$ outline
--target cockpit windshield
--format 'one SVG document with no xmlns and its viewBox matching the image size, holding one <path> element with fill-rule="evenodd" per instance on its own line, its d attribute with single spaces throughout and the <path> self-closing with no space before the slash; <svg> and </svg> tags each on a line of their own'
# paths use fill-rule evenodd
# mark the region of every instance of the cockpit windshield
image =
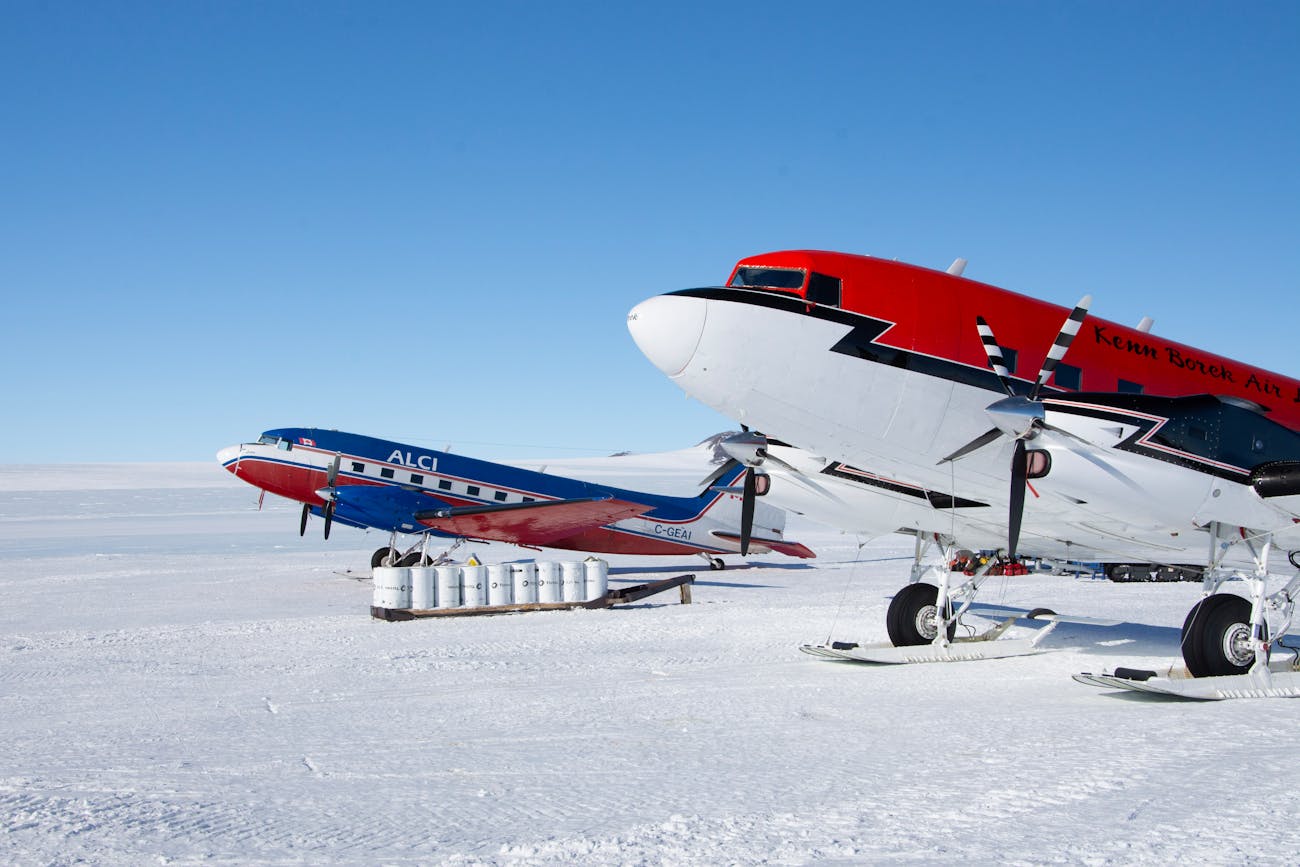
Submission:
<svg viewBox="0 0 1300 867">
<path fill-rule="evenodd" d="M 284 438 L 266 434 L 259 436 L 258 444 L 272 445 L 282 450 L 286 451 L 291 450 L 292 446 L 290 441 Z"/>
<path fill-rule="evenodd" d="M 729 285 L 733 287 L 757 287 L 796 290 L 803 288 L 806 275 L 804 271 L 792 269 L 753 267 L 739 267 Z"/>
</svg>

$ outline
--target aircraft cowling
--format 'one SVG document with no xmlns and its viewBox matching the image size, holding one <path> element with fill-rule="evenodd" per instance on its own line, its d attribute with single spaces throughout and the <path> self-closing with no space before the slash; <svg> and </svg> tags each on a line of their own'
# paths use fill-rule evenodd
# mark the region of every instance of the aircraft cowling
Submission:
<svg viewBox="0 0 1300 867">
<path fill-rule="evenodd" d="M 1300 461 L 1275 461 L 1259 465 L 1252 470 L 1250 481 L 1256 492 L 1263 498 L 1273 498 L 1300 495 Z"/>
</svg>

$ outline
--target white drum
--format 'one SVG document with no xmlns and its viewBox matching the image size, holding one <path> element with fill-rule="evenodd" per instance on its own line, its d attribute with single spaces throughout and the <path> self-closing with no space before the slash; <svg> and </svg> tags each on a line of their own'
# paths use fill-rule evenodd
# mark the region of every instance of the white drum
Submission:
<svg viewBox="0 0 1300 867">
<path fill-rule="evenodd" d="M 562 601 L 561 579 L 559 564 L 552 561 L 541 561 L 537 562 L 536 581 L 539 603 L 557 603 Z"/>
<path fill-rule="evenodd" d="M 579 602 L 584 601 L 586 590 L 585 568 L 581 561 L 565 561 L 560 564 L 561 572 L 562 598 L 563 602 Z"/>
<path fill-rule="evenodd" d="M 494 564 L 486 567 L 487 571 L 487 599 L 488 605 L 493 606 L 509 605 L 512 601 L 512 582 L 510 566 L 506 564 Z"/>
<path fill-rule="evenodd" d="M 481 565 L 474 566 L 466 565 L 461 567 L 461 602 L 464 607 L 483 607 L 487 604 L 486 567 Z"/>
<path fill-rule="evenodd" d="M 436 577 L 436 607 L 441 608 L 455 608 L 460 606 L 461 594 L 460 579 L 461 567 L 457 565 L 442 565 L 435 567 Z"/>
<path fill-rule="evenodd" d="M 537 564 L 531 562 L 510 564 L 512 583 L 512 598 L 516 604 L 530 604 L 538 601 L 537 577 Z"/>
<path fill-rule="evenodd" d="M 411 567 L 410 572 L 411 598 L 411 608 L 417 610 L 427 610 L 435 607 L 435 597 L 436 571 L 434 567 Z"/>
<path fill-rule="evenodd" d="M 609 566 L 608 562 L 597 558 L 589 558 L 584 561 L 585 575 L 585 601 L 592 601 L 605 595 L 608 591 L 608 574 Z"/>
<path fill-rule="evenodd" d="M 373 605 L 378 608 L 393 609 L 409 609 L 411 605 L 410 567 L 381 567 L 372 568 L 373 588 Z"/>
</svg>

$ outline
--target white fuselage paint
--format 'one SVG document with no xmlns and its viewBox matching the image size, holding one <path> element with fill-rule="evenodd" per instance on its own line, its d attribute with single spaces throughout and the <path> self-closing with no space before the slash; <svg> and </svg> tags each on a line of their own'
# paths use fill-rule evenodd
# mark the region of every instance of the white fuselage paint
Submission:
<svg viewBox="0 0 1300 867">
<path fill-rule="evenodd" d="M 647 356 L 662 368 L 652 343 L 672 320 L 699 326 L 698 341 L 686 341 L 677 332 L 670 378 L 690 396 L 754 429 L 801 447 L 774 452 L 807 473 L 769 469 L 775 480 L 767 501 L 849 531 L 875 535 L 900 530 L 949 534 L 968 547 L 1005 547 L 1011 440 L 1004 438 L 953 463 L 941 459 L 992 426 L 985 409 L 1002 394 L 828 350 L 851 330 L 847 325 L 750 304 L 685 296 L 659 296 L 635 308 L 628 325 Z M 1020 552 L 1033 556 L 1086 560 L 1205 563 L 1210 555 L 1209 535 L 1201 529 L 1211 520 L 1276 532 L 1281 549 L 1300 548 L 1295 515 L 1243 485 L 1111 447 L 1121 439 L 1075 414 L 1048 417 L 1068 430 L 1079 427 L 1080 440 L 1044 431 L 1030 446 L 1051 452 L 1053 463 L 1049 477 L 1031 482 L 1020 543 Z M 938 509 L 927 500 L 820 474 L 831 459 L 907 485 L 989 504 L 987 508 Z M 693 342 L 693 352 L 678 348 Z M 1246 562 L 1234 554 L 1228 562 Z"/>
</svg>

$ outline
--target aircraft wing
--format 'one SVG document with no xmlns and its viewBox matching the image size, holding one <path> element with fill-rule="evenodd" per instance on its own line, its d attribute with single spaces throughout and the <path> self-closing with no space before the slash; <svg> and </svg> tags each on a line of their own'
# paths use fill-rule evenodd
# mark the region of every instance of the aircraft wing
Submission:
<svg viewBox="0 0 1300 867">
<path fill-rule="evenodd" d="M 807 559 L 817 558 L 815 552 L 800 543 L 756 537 L 750 539 L 751 553 L 755 547 L 763 547 L 779 553 L 798 558 Z M 725 539 L 739 543 L 741 538 L 739 534 L 714 531 L 713 535 Z"/>
<path fill-rule="evenodd" d="M 428 509 L 416 513 L 415 518 L 419 523 L 448 534 L 524 545 L 539 546 L 591 529 L 640 515 L 650 510 L 650 506 L 612 498 L 584 498 L 578 499 L 512 504 Z"/>
</svg>

